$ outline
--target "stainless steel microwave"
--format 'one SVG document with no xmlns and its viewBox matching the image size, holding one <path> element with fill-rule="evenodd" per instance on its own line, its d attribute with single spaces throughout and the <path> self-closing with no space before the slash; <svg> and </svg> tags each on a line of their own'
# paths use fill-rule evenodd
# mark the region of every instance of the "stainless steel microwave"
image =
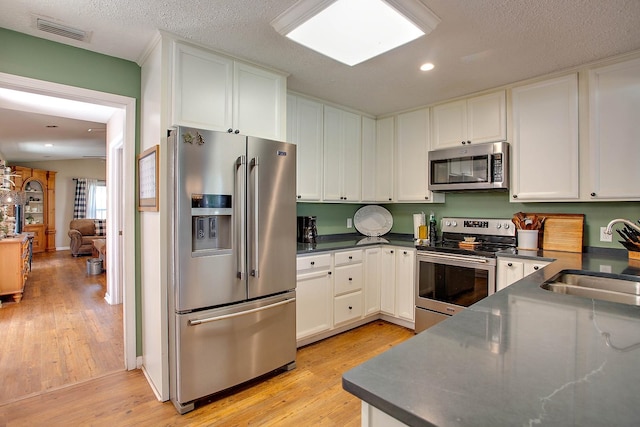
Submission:
<svg viewBox="0 0 640 427">
<path fill-rule="evenodd" d="M 429 151 L 428 156 L 429 182 L 428 187 L 430 191 L 461 191 L 484 190 L 507 190 L 509 182 L 509 144 L 505 142 L 498 142 L 494 143 L 466 144 L 458 147 Z"/>
</svg>

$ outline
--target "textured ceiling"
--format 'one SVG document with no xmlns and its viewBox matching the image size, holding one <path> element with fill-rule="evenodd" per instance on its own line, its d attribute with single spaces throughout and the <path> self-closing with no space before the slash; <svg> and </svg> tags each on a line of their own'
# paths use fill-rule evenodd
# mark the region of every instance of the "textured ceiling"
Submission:
<svg viewBox="0 0 640 427">
<path fill-rule="evenodd" d="M 640 0 L 422 0 L 442 21 L 430 35 L 353 67 L 349 67 L 302 47 L 278 34 L 269 23 L 296 0 L 126 0 L 5 0 L 1 5 L 0 26 L 14 30 L 137 62 L 159 28 L 223 52 L 289 73 L 288 88 L 356 109 L 377 116 L 425 105 L 560 70 L 623 53 L 640 50 Z M 61 23 L 92 32 L 89 43 L 77 42 L 40 32 L 33 28 L 33 15 L 43 16 Z M 427 61 L 433 62 L 437 68 L 428 73 L 420 72 L 417 67 Z"/>
</svg>

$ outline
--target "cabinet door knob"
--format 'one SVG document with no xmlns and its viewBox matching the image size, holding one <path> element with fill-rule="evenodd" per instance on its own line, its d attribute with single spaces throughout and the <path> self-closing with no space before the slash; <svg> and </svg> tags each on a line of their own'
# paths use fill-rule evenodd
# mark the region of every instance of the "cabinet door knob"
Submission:
<svg viewBox="0 0 640 427">
<path fill-rule="evenodd" d="M 351 260 L 354 258 L 351 256 L 349 256 L 348 259 Z"/>
<path fill-rule="evenodd" d="M 512 263 L 508 263 L 507 266 L 511 267 L 514 265 Z"/>
<path fill-rule="evenodd" d="M 391 250 L 390 253 L 393 254 L 394 252 L 395 251 Z"/>
<path fill-rule="evenodd" d="M 534 266 L 533 268 L 534 270 L 538 270 L 539 268 L 539 266 Z"/>
<path fill-rule="evenodd" d="M 352 306 L 348 306 L 349 310 L 352 310 L 353 307 Z"/>
<path fill-rule="evenodd" d="M 328 275 L 332 275 L 332 272 L 330 271 L 329 270 Z"/>
<path fill-rule="evenodd" d="M 233 132 L 236 134 L 239 134 L 240 133 L 239 129 L 237 129 Z"/>
<path fill-rule="evenodd" d="M 512 196 L 514 199 L 518 198 L 518 196 L 519 195 L 515 194 Z"/>
<path fill-rule="evenodd" d="M 590 195 L 592 196 L 590 197 L 595 197 L 596 195 L 595 191 L 594 193 L 593 191 Z"/>
<path fill-rule="evenodd" d="M 350 281 L 354 280 L 350 277 L 347 279 Z"/>
<path fill-rule="evenodd" d="M 233 133 L 233 129 L 231 128 L 229 128 L 227 132 L 229 133 Z"/>
<path fill-rule="evenodd" d="M 403 251 L 403 254 L 406 255 L 407 253 L 407 251 Z"/>
<path fill-rule="evenodd" d="M 425 196 L 424 199 L 427 200 L 430 198 L 427 196 Z"/>
<path fill-rule="evenodd" d="M 301 199 L 301 195 L 297 195 L 297 198 L 300 199 Z"/>
<path fill-rule="evenodd" d="M 388 198 L 389 201 L 392 201 L 392 198 Z"/>
<path fill-rule="evenodd" d="M 466 143 L 466 141 L 461 141 L 462 145 L 465 145 Z"/>
<path fill-rule="evenodd" d="M 316 262 L 312 261 L 310 263 L 311 266 L 315 265 L 315 263 Z"/>
</svg>

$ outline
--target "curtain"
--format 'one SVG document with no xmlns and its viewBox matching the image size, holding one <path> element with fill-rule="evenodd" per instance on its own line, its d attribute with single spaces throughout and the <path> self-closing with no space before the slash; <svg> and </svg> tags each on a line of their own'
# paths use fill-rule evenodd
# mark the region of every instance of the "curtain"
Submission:
<svg viewBox="0 0 640 427">
<path fill-rule="evenodd" d="M 86 214 L 85 218 L 97 218 L 96 213 L 96 188 L 98 181 L 95 179 L 86 179 Z"/>
<path fill-rule="evenodd" d="M 73 218 L 76 219 L 86 218 L 87 194 L 86 196 L 87 182 L 89 180 L 82 178 L 78 178 L 76 181 L 76 187 L 75 194 L 74 207 Z"/>
</svg>

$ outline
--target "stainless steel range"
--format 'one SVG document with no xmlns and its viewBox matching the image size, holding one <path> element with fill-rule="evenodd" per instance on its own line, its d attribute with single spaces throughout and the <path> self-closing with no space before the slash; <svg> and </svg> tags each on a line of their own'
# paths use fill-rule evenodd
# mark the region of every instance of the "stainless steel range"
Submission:
<svg viewBox="0 0 640 427">
<path fill-rule="evenodd" d="M 510 219 L 450 218 L 443 218 L 441 222 L 442 240 L 428 246 L 417 246 L 417 257 L 415 326 L 416 334 L 490 295 L 495 292 L 496 260 L 496 253 L 502 251 L 515 251 L 516 243 L 516 231 Z"/>
</svg>

